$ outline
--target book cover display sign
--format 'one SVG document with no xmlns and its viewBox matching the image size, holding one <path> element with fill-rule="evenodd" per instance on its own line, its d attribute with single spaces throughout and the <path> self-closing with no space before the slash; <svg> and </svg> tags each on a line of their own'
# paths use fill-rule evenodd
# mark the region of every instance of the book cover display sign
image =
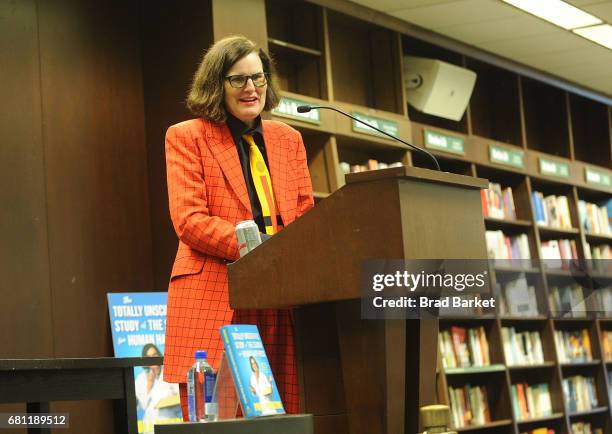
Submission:
<svg viewBox="0 0 612 434">
<path fill-rule="evenodd" d="M 226 355 L 226 359 L 229 363 L 232 375 L 244 416 L 248 418 L 266 415 L 283 414 L 285 413 L 257 327 L 253 325 L 228 325 L 220 329 Z"/>
<path fill-rule="evenodd" d="M 154 292 L 144 293 L 107 293 L 109 313 L 115 357 L 163 356 L 165 339 L 167 292 Z M 138 433 L 153 433 L 153 424 L 174 423 L 181 422 L 182 418 L 178 385 L 163 381 L 163 366 L 134 367 L 135 389 L 137 405 Z"/>
</svg>

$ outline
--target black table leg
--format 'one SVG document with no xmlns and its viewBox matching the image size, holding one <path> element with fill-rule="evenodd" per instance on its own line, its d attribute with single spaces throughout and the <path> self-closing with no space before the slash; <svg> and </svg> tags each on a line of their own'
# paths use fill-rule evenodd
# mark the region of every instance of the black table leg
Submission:
<svg viewBox="0 0 612 434">
<path fill-rule="evenodd" d="M 28 414 L 33 413 L 49 413 L 49 402 L 28 402 L 26 405 L 26 410 Z M 30 427 L 26 430 L 28 434 L 51 434 L 50 428 L 36 428 Z"/>
<path fill-rule="evenodd" d="M 134 371 L 134 367 L 126 367 L 122 369 L 123 373 L 124 387 L 124 398 L 115 400 L 113 401 L 114 411 L 115 433 L 138 434 L 137 418 L 136 413 L 136 399 L 135 394 Z"/>
</svg>

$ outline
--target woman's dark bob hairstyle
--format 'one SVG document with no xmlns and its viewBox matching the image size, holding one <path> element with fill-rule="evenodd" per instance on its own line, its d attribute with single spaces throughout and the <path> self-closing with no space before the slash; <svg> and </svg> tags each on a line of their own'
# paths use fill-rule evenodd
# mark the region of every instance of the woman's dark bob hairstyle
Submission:
<svg viewBox="0 0 612 434">
<path fill-rule="evenodd" d="M 211 46 L 205 54 L 195 74 L 186 102 L 189 109 L 193 115 L 217 122 L 225 122 L 227 115 L 224 102 L 224 83 L 225 77 L 230 68 L 238 61 L 253 52 L 257 53 L 262 63 L 264 73 L 269 73 L 264 110 L 270 110 L 277 106 L 279 101 L 279 93 L 275 83 L 273 62 L 270 58 L 261 48 L 257 48 L 255 44 L 244 36 L 231 36 L 222 39 Z"/>
</svg>

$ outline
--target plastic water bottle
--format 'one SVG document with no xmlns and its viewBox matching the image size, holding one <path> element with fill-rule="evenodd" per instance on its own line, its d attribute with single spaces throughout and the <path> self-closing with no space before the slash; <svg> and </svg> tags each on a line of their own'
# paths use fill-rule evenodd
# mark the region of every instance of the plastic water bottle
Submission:
<svg viewBox="0 0 612 434">
<path fill-rule="evenodd" d="M 217 411 L 212 401 L 213 392 L 216 379 L 216 376 L 213 369 L 207 361 L 207 352 L 199 350 L 195 352 L 195 363 L 189 370 L 187 376 L 188 407 L 189 415 L 189 421 L 194 422 L 203 422 L 216 420 Z"/>
</svg>

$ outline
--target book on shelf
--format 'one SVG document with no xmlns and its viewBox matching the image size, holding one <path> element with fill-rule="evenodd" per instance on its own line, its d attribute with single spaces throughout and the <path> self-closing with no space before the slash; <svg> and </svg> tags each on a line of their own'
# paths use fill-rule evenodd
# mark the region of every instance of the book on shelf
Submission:
<svg viewBox="0 0 612 434">
<path fill-rule="evenodd" d="M 538 316 L 539 312 L 535 288 L 533 285 L 529 285 L 524 273 L 520 273 L 515 279 L 508 280 L 502 283 L 498 284 L 501 289 L 500 294 L 500 300 L 499 311 L 501 315 L 524 316 Z"/>
<path fill-rule="evenodd" d="M 591 309 L 599 314 L 599 316 L 608 317 L 612 317 L 612 287 L 606 287 L 604 288 L 599 288 L 594 290 L 589 298 L 592 302 Z"/>
<path fill-rule="evenodd" d="M 596 390 L 595 381 L 593 377 L 587 377 L 580 375 L 563 378 L 563 391 L 569 412 L 578 412 L 587 411 L 597 407 L 598 405 L 598 400 Z"/>
<path fill-rule="evenodd" d="M 593 360 L 591 341 L 589 333 L 587 329 L 583 329 L 581 330 L 555 330 L 554 337 L 558 359 L 560 363 L 573 363 L 588 362 Z"/>
<path fill-rule="evenodd" d="M 602 355 L 605 361 L 612 361 L 612 331 L 608 330 L 602 330 Z"/>
<path fill-rule="evenodd" d="M 526 365 L 535 365 L 545 363 L 543 352 L 541 338 L 539 331 L 523 331 L 517 332 L 514 327 L 502 327 L 501 331 L 502 343 L 507 366 Z"/>
<path fill-rule="evenodd" d="M 501 219 L 516 220 L 516 214 L 512 189 L 511 187 L 503 188 L 500 184 L 489 182 L 489 188 L 485 190 L 481 190 L 481 198 L 484 217 L 489 217 Z"/>
<path fill-rule="evenodd" d="M 542 428 L 538 428 L 528 431 L 523 431 L 519 434 L 555 434 L 555 430 L 551 428 L 543 427 Z"/>
<path fill-rule="evenodd" d="M 544 196 L 542 192 L 534 191 L 531 196 L 533 209 L 534 209 L 536 223 L 541 226 L 559 229 L 571 229 L 572 225 L 569 208 L 568 200 L 566 196 L 556 196 L 554 195 Z"/>
<path fill-rule="evenodd" d="M 495 231 L 486 231 L 485 235 L 487 247 L 488 255 L 490 259 L 503 260 L 513 260 L 530 259 L 531 257 L 529 247 L 528 239 L 526 234 L 520 234 L 512 237 L 508 236 L 501 230 L 497 230 Z"/>
<path fill-rule="evenodd" d="M 234 324 L 221 327 L 220 331 L 226 355 L 228 360 L 237 394 L 239 398 L 243 413 L 247 418 L 265 415 L 284 414 L 285 412 L 258 330 L 256 325 L 242 325 Z"/>
<path fill-rule="evenodd" d="M 549 303 L 551 314 L 555 316 L 572 317 L 577 318 L 586 317 L 587 313 L 589 310 L 586 302 L 583 288 L 577 284 L 561 286 L 552 286 L 549 291 Z"/>
<path fill-rule="evenodd" d="M 404 163 L 400 162 L 395 162 L 389 163 L 381 162 L 375 159 L 369 159 L 359 164 L 351 164 L 347 162 L 340 162 L 340 169 L 343 174 L 356 173 L 368 171 L 373 170 L 383 169 L 395 167 L 402 167 Z"/>
<path fill-rule="evenodd" d="M 608 393 L 609 401 L 612 402 L 612 371 L 607 371 L 608 387 Z"/>
<path fill-rule="evenodd" d="M 581 422 L 576 422 L 571 424 L 571 434 L 603 434 L 603 428 L 594 428 L 590 422 L 579 421 Z"/>
<path fill-rule="evenodd" d="M 460 428 L 468 426 L 483 425 L 491 422 L 491 418 L 490 413 L 486 388 L 485 386 L 473 386 L 468 384 L 463 387 L 448 387 L 452 420 L 454 428 Z"/>
<path fill-rule="evenodd" d="M 544 261 L 547 268 L 552 269 L 568 269 L 570 261 L 578 259 L 578 255 L 575 240 L 561 239 L 557 240 L 541 241 L 541 256 Z"/>
<path fill-rule="evenodd" d="M 612 235 L 612 229 L 610 225 L 610 217 L 608 213 L 608 207 L 609 201 L 604 205 L 599 205 L 581 200 L 578 200 L 578 208 L 580 224 L 583 229 L 590 233 L 602 235 Z"/>
<path fill-rule="evenodd" d="M 544 417 L 552 415 L 552 404 L 548 384 L 544 383 L 538 384 L 516 383 L 511 386 L 511 394 L 513 411 L 516 419 L 522 421 Z"/>
<path fill-rule="evenodd" d="M 489 345 L 484 327 L 471 328 L 467 328 L 453 326 L 449 329 L 440 332 L 438 342 L 444 368 L 455 368 L 478 367 L 490 365 Z"/>
<path fill-rule="evenodd" d="M 584 242 L 585 259 L 590 260 L 612 260 L 612 251 L 609 244 L 596 245 L 592 246 L 588 242 Z"/>
</svg>

